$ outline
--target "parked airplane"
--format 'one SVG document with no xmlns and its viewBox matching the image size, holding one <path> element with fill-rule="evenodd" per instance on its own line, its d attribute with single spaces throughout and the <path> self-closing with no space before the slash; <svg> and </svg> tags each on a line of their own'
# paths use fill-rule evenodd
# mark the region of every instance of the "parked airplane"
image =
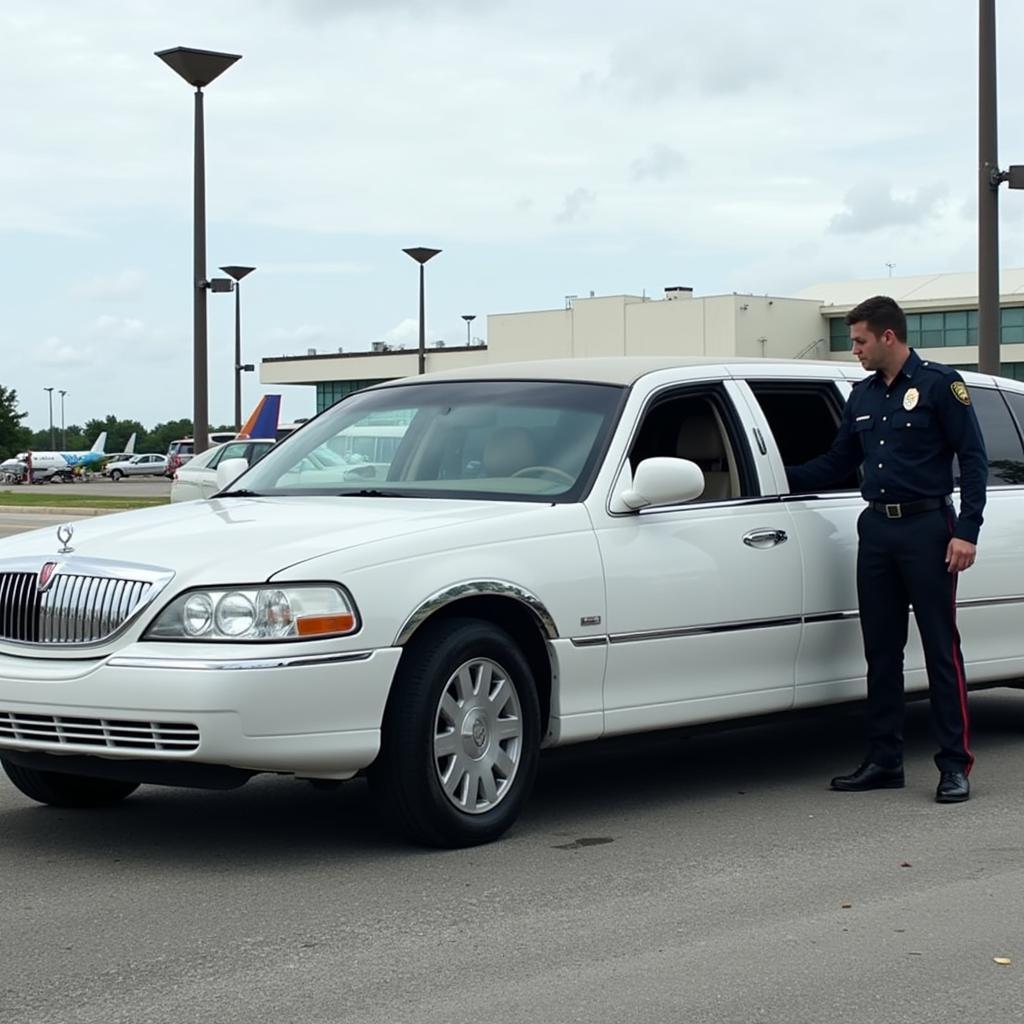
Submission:
<svg viewBox="0 0 1024 1024">
<path fill-rule="evenodd" d="M 48 479 L 54 476 L 65 479 L 70 479 L 76 467 L 80 466 L 87 470 L 99 469 L 104 458 L 104 451 L 108 432 L 103 431 L 89 451 L 36 451 L 19 453 L 16 457 L 19 462 L 27 464 L 31 460 L 32 475 L 35 480 Z"/>
<path fill-rule="evenodd" d="M 117 453 L 105 454 L 102 461 L 104 465 L 117 461 L 128 461 L 135 453 L 136 433 L 133 432 L 130 436 L 124 451 Z"/>
</svg>

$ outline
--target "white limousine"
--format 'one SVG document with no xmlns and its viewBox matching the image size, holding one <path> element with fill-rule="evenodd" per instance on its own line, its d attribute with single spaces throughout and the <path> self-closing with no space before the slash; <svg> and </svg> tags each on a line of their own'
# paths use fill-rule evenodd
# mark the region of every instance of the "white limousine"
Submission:
<svg viewBox="0 0 1024 1024">
<path fill-rule="evenodd" d="M 828 448 L 859 367 L 835 363 L 621 358 L 527 363 L 412 378 L 358 392 L 310 421 L 253 465 L 222 463 L 222 492 L 211 500 L 145 509 L 27 533 L 0 542 L 0 758 L 13 785 L 38 802 L 77 807 L 113 804 L 143 783 L 230 788 L 261 772 L 339 781 L 366 772 L 386 818 L 418 842 L 452 847 L 492 840 L 513 823 L 527 798 L 542 748 L 633 732 L 750 716 L 860 698 L 866 689 L 854 581 L 856 518 L 864 506 L 853 477 L 828 493 L 788 495 L 784 469 Z M 1020 685 L 1024 677 L 1024 384 L 965 373 L 990 453 L 990 488 L 977 565 L 962 576 L 959 604 L 971 685 Z M 364 481 L 316 452 L 339 454 L 371 429 L 396 440 Z M 907 654 L 907 688 L 925 688 L 922 651 L 913 636 Z"/>
</svg>

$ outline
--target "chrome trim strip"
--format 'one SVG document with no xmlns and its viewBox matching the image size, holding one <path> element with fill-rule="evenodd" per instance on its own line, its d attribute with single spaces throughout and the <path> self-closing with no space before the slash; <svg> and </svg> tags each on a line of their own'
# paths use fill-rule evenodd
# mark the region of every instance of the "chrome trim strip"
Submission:
<svg viewBox="0 0 1024 1024">
<path fill-rule="evenodd" d="M 548 639 L 557 639 L 559 635 L 555 621 L 543 603 L 532 593 L 517 585 L 504 580 L 467 580 L 439 591 L 427 598 L 405 621 L 396 636 L 393 646 L 404 646 L 419 626 L 434 613 L 445 606 L 462 598 L 480 596 L 496 596 L 514 599 L 525 606 L 533 613 Z"/>
<path fill-rule="evenodd" d="M 578 637 L 570 638 L 570 642 L 573 647 L 580 648 L 603 646 L 609 644 L 609 638 L 606 636 L 598 636 L 594 637 Z"/>
<path fill-rule="evenodd" d="M 1011 596 L 992 598 L 981 598 L 957 600 L 957 608 L 968 607 L 978 607 L 1020 603 L 1024 603 L 1024 595 Z"/>
<path fill-rule="evenodd" d="M 711 624 L 691 627 L 672 628 L 610 635 L 609 642 L 614 644 L 690 636 L 742 631 L 781 626 L 801 625 L 803 620 L 800 616 L 792 616 L 770 619 Z"/>
<path fill-rule="evenodd" d="M 846 620 L 859 618 L 859 611 L 855 610 L 848 610 L 819 613 L 805 616 L 803 620 L 805 624 L 813 624 L 826 622 Z"/>
<path fill-rule="evenodd" d="M 374 652 L 372 650 L 329 654 L 268 657 L 246 659 L 218 659 L 118 656 L 111 657 L 107 663 L 110 667 L 151 669 L 173 669 L 193 671 L 216 671 L 257 670 L 364 661 L 372 657 Z"/>
</svg>

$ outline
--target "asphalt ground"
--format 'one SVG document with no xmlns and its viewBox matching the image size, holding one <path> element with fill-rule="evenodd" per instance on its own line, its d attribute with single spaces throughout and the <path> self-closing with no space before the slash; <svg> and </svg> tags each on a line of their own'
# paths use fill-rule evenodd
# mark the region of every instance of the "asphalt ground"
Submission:
<svg viewBox="0 0 1024 1024">
<path fill-rule="evenodd" d="M 975 796 L 967 805 L 936 805 L 925 705 L 910 707 L 906 790 L 844 795 L 826 790 L 829 774 L 854 766 L 860 751 L 858 710 L 838 707 L 709 735 L 655 734 L 547 752 L 526 815 L 504 840 L 486 847 L 438 853 L 409 847 L 382 832 L 366 786 L 359 780 L 327 792 L 284 778 L 259 779 L 234 792 L 216 793 L 144 787 L 116 809 L 70 812 L 36 806 L 0 781 L 0 1019 L 19 1024 L 117 1024 L 274 1021 L 445 1024 L 480 1021 L 609 1024 L 636 1021 L 807 1024 L 871 1024 L 1019 1020 L 1024 973 L 1024 866 L 1021 819 L 1024 694 L 994 690 L 974 697 Z"/>
<path fill-rule="evenodd" d="M 36 806 L 0 777 L 0 1020 L 5 1024 L 247 1024 L 265 1021 L 371 1024 L 678 1022 L 682 1024 L 901 1024 L 1017 1021 L 1024 992 L 1024 692 L 995 690 L 972 695 L 975 794 L 966 805 L 937 805 L 925 703 L 907 708 L 907 789 L 861 794 L 830 793 L 827 779 L 856 765 L 861 753 L 859 707 L 826 708 L 716 732 L 650 734 L 545 752 L 534 795 L 518 825 L 501 842 L 467 851 L 425 851 L 389 837 L 361 779 L 327 791 L 285 778 L 265 777 L 224 793 L 145 787 L 115 809 L 72 812 Z"/>
<path fill-rule="evenodd" d="M 98 495 L 118 497 L 169 497 L 172 482 L 166 477 L 151 477 L 125 478 L 115 483 L 109 479 L 101 476 L 94 476 L 87 482 L 77 482 L 68 484 L 48 483 L 30 485 L 0 485 L 0 505 L 3 505 L 3 497 L 6 492 L 18 494 L 29 492 L 35 495 L 52 495 L 56 497 L 62 494 L 87 495 Z"/>
</svg>

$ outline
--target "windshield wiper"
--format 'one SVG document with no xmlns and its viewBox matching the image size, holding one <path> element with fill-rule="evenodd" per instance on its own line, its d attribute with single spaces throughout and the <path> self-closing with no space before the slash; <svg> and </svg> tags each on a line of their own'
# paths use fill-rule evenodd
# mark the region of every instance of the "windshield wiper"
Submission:
<svg viewBox="0 0 1024 1024">
<path fill-rule="evenodd" d="M 254 497 L 261 496 L 259 493 L 251 490 L 242 489 L 219 492 L 215 497 Z"/>
<path fill-rule="evenodd" d="M 399 495 L 392 491 L 383 491 L 376 489 L 362 489 L 358 490 L 351 490 L 338 492 L 337 496 L 383 497 L 397 497 Z"/>
</svg>

